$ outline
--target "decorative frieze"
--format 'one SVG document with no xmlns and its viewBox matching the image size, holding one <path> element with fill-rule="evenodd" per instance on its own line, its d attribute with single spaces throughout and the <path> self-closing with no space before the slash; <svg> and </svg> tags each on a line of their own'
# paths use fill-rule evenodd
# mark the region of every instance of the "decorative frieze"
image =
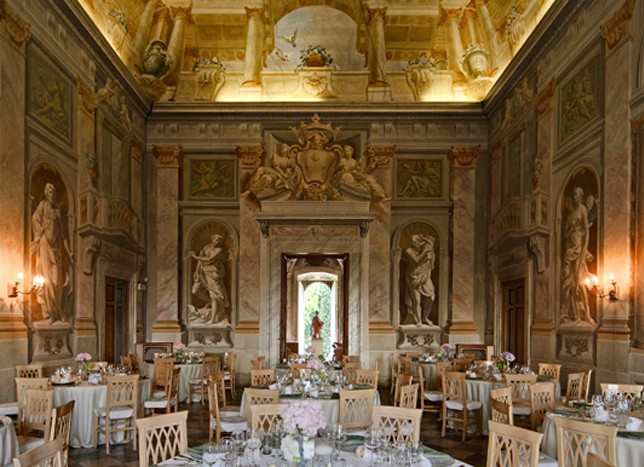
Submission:
<svg viewBox="0 0 644 467">
<path fill-rule="evenodd" d="M 0 34 L 4 35 L 10 39 L 17 47 L 22 48 L 25 43 L 29 38 L 30 34 L 30 24 L 23 20 L 17 12 L 7 4 L 6 0 L 0 0 Z"/>
<path fill-rule="evenodd" d="M 255 168 L 259 167 L 262 163 L 262 158 L 266 152 L 264 148 L 259 146 L 250 147 L 236 146 L 234 151 L 239 159 L 241 168 Z"/>
<path fill-rule="evenodd" d="M 630 34 L 630 22 L 634 8 L 635 0 L 627 0 L 613 15 L 611 18 L 600 27 L 601 32 L 606 44 L 606 53 L 611 52 L 613 48 Z"/>
</svg>

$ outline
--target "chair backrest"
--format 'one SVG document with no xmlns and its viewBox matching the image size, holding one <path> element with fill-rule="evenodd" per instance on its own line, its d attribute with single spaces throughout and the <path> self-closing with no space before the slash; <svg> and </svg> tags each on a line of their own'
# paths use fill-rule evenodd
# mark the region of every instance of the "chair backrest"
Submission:
<svg viewBox="0 0 644 467">
<path fill-rule="evenodd" d="M 396 375 L 394 394 L 393 405 L 399 405 L 400 399 L 401 387 L 412 384 L 413 378 L 413 373 L 406 373 L 398 372 Z"/>
<path fill-rule="evenodd" d="M 416 383 L 408 385 L 402 386 L 400 389 L 399 401 L 398 406 L 405 408 L 416 408 L 417 404 L 419 387 L 419 383 Z"/>
<path fill-rule="evenodd" d="M 406 355 L 399 355 L 397 358 L 397 372 L 400 373 L 412 373 L 413 371 L 412 363 L 411 361 L 411 357 L 410 357 Z"/>
<path fill-rule="evenodd" d="M 209 355 L 202 358 L 201 371 L 201 379 L 206 380 L 210 374 L 219 373 L 221 372 L 221 359 L 217 356 L 213 356 Z"/>
<path fill-rule="evenodd" d="M 443 383 L 442 387 L 443 397 L 443 402 L 450 400 L 456 400 L 461 401 L 465 404 L 467 400 L 467 390 L 465 382 L 465 373 L 450 371 L 445 371 L 443 374 Z"/>
<path fill-rule="evenodd" d="M 366 384 L 371 385 L 373 389 L 378 389 L 378 379 L 379 371 L 377 370 L 360 369 L 356 369 L 355 374 L 355 384 L 362 384 L 362 385 Z"/>
<path fill-rule="evenodd" d="M 607 461 L 596 454 L 592 452 L 588 452 L 586 460 L 586 467 L 616 467 L 615 465 Z"/>
<path fill-rule="evenodd" d="M 25 393 L 26 397 L 26 403 L 24 413 L 24 419 L 21 425 L 21 435 L 28 435 L 34 432 L 42 432 L 44 438 L 47 440 L 51 432 L 51 426 L 53 403 L 53 390 L 41 389 L 26 389 Z"/>
<path fill-rule="evenodd" d="M 174 366 L 174 358 L 158 358 L 154 360 L 153 376 L 152 381 L 153 389 L 156 388 L 163 389 L 169 387 L 172 377 L 172 373 Z"/>
<path fill-rule="evenodd" d="M 130 407 L 134 409 L 134 417 L 136 417 L 139 397 L 139 375 L 111 375 L 106 377 L 107 388 L 106 403 L 106 413 L 110 413 L 111 408 L 124 407 Z"/>
<path fill-rule="evenodd" d="M 343 375 L 349 383 L 355 383 L 356 371 L 361 368 L 361 364 L 358 360 L 358 362 L 348 362 L 343 364 Z"/>
<path fill-rule="evenodd" d="M 15 379 L 18 407 L 18 433 L 21 433 L 21 426 L 24 419 L 24 412 L 26 404 L 26 389 L 47 389 L 49 384 L 49 378 L 20 378 L 16 377 Z"/>
<path fill-rule="evenodd" d="M 266 360 L 257 358 L 258 359 L 251 359 L 250 362 L 250 370 L 258 370 L 265 369 L 267 364 Z"/>
<path fill-rule="evenodd" d="M 454 371 L 464 371 L 468 369 L 472 364 L 474 359 L 471 357 L 465 357 L 461 358 L 455 358 L 452 362 L 452 366 Z"/>
<path fill-rule="evenodd" d="M 307 363 L 299 363 L 293 362 L 289 364 L 290 370 L 295 378 L 297 378 L 301 377 L 301 370 L 307 370 Z"/>
<path fill-rule="evenodd" d="M 16 467 L 31 467 L 35 466 L 64 467 L 63 452 L 64 439 L 61 437 L 40 445 L 24 453 L 19 455 L 13 459 L 13 465 Z"/>
<path fill-rule="evenodd" d="M 497 399 L 490 398 L 490 420 L 495 422 L 502 423 L 510 425 L 514 424 L 513 418 L 512 405 Z"/>
<path fill-rule="evenodd" d="M 16 377 L 21 378 L 42 378 L 43 374 L 43 363 L 33 363 L 35 364 L 16 365 Z"/>
<path fill-rule="evenodd" d="M 62 437 L 64 441 L 63 446 L 63 458 L 66 460 L 68 456 L 71 428 L 75 400 L 71 400 L 64 404 L 56 407 L 55 406 L 52 412 L 51 432 L 48 439 L 54 440 L 60 437 Z"/>
<path fill-rule="evenodd" d="M 216 386 L 217 390 L 218 401 L 219 407 L 224 407 L 227 405 L 225 385 L 225 375 L 222 373 L 216 373 L 208 376 L 208 381 L 213 381 Z"/>
<path fill-rule="evenodd" d="M 560 376 L 561 364 L 543 363 L 538 363 L 538 375 L 542 375 L 550 377 L 554 381 L 560 381 Z"/>
<path fill-rule="evenodd" d="M 557 451 L 557 456 L 560 466 L 567 467 L 575 467 L 583 465 L 588 451 L 592 452 L 614 464 L 616 463 L 616 452 L 615 448 L 616 434 L 618 429 L 616 426 L 602 425 L 589 422 L 585 422 L 564 417 L 552 417 L 556 427 Z"/>
<path fill-rule="evenodd" d="M 512 397 L 514 401 L 521 400 L 530 400 L 530 393 L 529 386 L 537 381 L 537 375 L 515 374 L 506 373 L 505 377 L 507 385 L 512 388 Z"/>
<path fill-rule="evenodd" d="M 364 390 L 343 390 L 339 391 L 339 402 L 338 423 L 349 429 L 367 428 L 371 425 L 372 415 L 373 401 L 376 389 L 366 389 Z"/>
<path fill-rule="evenodd" d="M 157 464 L 175 456 L 187 452 L 188 447 L 187 432 L 187 422 L 188 410 L 175 413 L 163 414 L 151 417 L 140 418 L 135 422 L 138 430 L 139 448 L 139 466 L 146 467 L 152 464 Z"/>
<path fill-rule="evenodd" d="M 276 404 L 268 404 L 250 405 L 249 408 L 251 416 L 251 422 L 250 427 L 254 430 L 258 430 L 265 433 L 271 432 L 272 428 L 281 422 L 281 413 L 283 409 L 287 404 L 282 404 L 278 403 Z"/>
<path fill-rule="evenodd" d="M 541 382 L 529 386 L 530 393 L 531 413 L 530 413 L 532 429 L 536 430 L 541 427 L 544 418 L 547 412 L 554 409 L 555 405 L 554 386 L 554 382 Z"/>
<path fill-rule="evenodd" d="M 605 396 L 609 394 L 617 395 L 621 395 L 632 402 L 635 398 L 640 398 L 642 394 L 642 390 L 644 389 L 644 385 L 634 384 L 623 384 L 605 383 L 601 383 L 602 395 Z"/>
<path fill-rule="evenodd" d="M 219 409 L 219 393 L 220 393 L 217 381 L 209 377 L 207 381 L 208 404 L 210 421 L 209 426 L 209 432 L 210 434 L 209 441 L 213 443 L 213 427 L 216 431 L 216 442 L 219 442 L 220 430 L 221 432 Z M 213 424 L 213 420 L 215 420 L 216 424 Z"/>
<path fill-rule="evenodd" d="M 582 394 L 584 389 L 583 387 L 585 375 L 583 372 L 578 373 L 572 373 L 568 374 L 567 388 L 566 393 L 566 398 L 568 401 L 575 400 L 579 400 L 584 398 Z"/>
<path fill-rule="evenodd" d="M 506 387 L 501 387 L 490 390 L 490 398 L 496 400 L 503 402 L 507 404 L 512 405 L 512 387 L 508 386 L 504 386 Z"/>
<path fill-rule="evenodd" d="M 128 355 L 121 355 L 120 358 L 120 364 L 123 369 L 128 373 L 134 373 L 134 359 L 136 356 L 133 357 L 132 353 Z"/>
<path fill-rule="evenodd" d="M 420 423 L 422 415 L 422 410 L 414 408 L 403 408 L 394 406 L 374 405 L 372 411 L 372 426 L 383 431 L 385 439 L 390 443 L 397 444 L 418 443 L 420 438 Z"/>
<path fill-rule="evenodd" d="M 438 383 L 439 390 L 442 386 L 442 374 L 446 371 L 452 371 L 453 367 L 452 361 L 439 361 L 435 363 L 437 371 Z"/>
<path fill-rule="evenodd" d="M 537 467 L 539 463 L 539 455 L 540 445 L 543 434 L 539 433 L 523 428 L 496 422 L 490 420 L 489 425 L 489 434 L 486 466 L 511 467 L 517 466 L 528 467 Z"/>
<path fill-rule="evenodd" d="M 275 368 L 267 368 L 269 369 L 250 370 L 251 380 L 251 386 L 262 386 L 266 387 L 275 381 Z"/>
<path fill-rule="evenodd" d="M 349 363 L 356 363 L 360 364 L 360 356 L 356 355 L 343 355 L 342 359 L 342 363 L 344 364 Z"/>
<path fill-rule="evenodd" d="M 173 369 L 172 379 L 171 383 L 168 403 L 170 404 L 174 403 L 174 408 L 176 413 L 178 411 L 179 403 L 179 393 L 180 373 L 181 369 L 178 367 Z"/>
<path fill-rule="evenodd" d="M 249 410 L 250 405 L 273 404 L 279 403 L 279 390 L 248 388 L 245 389 L 245 400 L 246 410 L 249 426 L 252 423 L 250 409 Z"/>
<path fill-rule="evenodd" d="M 232 352 L 226 352 L 224 355 L 223 365 L 223 369 L 224 371 L 228 371 L 230 373 L 231 377 L 235 375 L 236 369 L 236 353 Z"/>
</svg>

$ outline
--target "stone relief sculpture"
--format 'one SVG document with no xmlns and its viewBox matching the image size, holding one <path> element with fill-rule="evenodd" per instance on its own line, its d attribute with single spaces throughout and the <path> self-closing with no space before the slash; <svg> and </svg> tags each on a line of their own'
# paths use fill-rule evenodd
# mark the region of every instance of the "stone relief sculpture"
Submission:
<svg viewBox="0 0 644 467">
<path fill-rule="evenodd" d="M 222 245 L 223 236 L 219 234 L 212 234 L 210 243 L 204 246 L 198 254 L 193 251 L 189 251 L 189 257 L 197 261 L 196 267 L 193 276 L 192 294 L 196 296 L 207 296 L 207 304 L 199 309 L 193 305 L 189 305 L 189 313 L 188 320 L 195 324 L 229 324 L 228 309 L 230 304 L 225 283 L 226 265 L 230 258 L 228 253 Z"/>
<path fill-rule="evenodd" d="M 435 265 L 434 237 L 420 234 L 413 234 L 410 239 L 411 245 L 403 251 L 408 263 L 405 278 L 404 302 L 407 314 L 403 324 L 415 324 L 416 326 L 433 325 L 429 316 L 435 297 L 435 290 L 431 275 Z"/>
<path fill-rule="evenodd" d="M 71 268 L 74 257 L 69 246 L 67 233 L 60 208 L 56 203 L 56 187 L 49 182 L 44 185 L 44 198 L 39 203 L 32 216 L 32 223 L 33 239 L 31 245 L 31 250 L 35 257 L 35 273 L 43 276 L 45 280 L 44 285 L 37 293 L 37 302 L 40 306 L 43 317 L 54 322 L 59 321 L 68 322 L 71 317 L 66 305 L 73 288 L 71 277 Z"/>
<path fill-rule="evenodd" d="M 564 199 L 562 235 L 563 239 L 562 264 L 562 281 L 560 319 L 562 324 L 567 323 L 586 323 L 594 326 L 595 322 L 591 316 L 586 287 L 583 282 L 590 276 L 587 265 L 594 259 L 592 254 L 589 250 L 589 238 L 590 228 L 592 224 L 589 219 L 589 213 L 593 208 L 596 201 L 592 194 L 584 197 L 584 190 L 579 186 L 575 186 L 572 191 L 572 195 Z"/>
</svg>

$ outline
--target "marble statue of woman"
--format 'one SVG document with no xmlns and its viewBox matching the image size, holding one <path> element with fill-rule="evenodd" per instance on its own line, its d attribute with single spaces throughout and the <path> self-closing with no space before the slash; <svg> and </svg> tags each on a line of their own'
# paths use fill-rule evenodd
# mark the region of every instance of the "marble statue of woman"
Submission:
<svg viewBox="0 0 644 467">
<path fill-rule="evenodd" d="M 228 321 L 227 309 L 229 305 L 228 293 L 224 282 L 225 274 L 225 264 L 230 255 L 220 245 L 223 236 L 214 233 L 211 238 L 211 243 L 204 246 L 198 255 L 191 251 L 188 256 L 198 261 L 193 277 L 192 294 L 197 295 L 203 291 L 207 292 L 210 302 L 210 306 L 206 305 L 202 309 L 190 308 L 190 321 L 199 324 L 214 324 Z"/>
<path fill-rule="evenodd" d="M 411 246 L 404 251 L 409 263 L 405 278 L 405 304 L 407 311 L 407 316 L 403 324 L 413 324 L 420 326 L 424 324 L 429 325 L 434 324 L 428 319 L 435 297 L 435 289 L 432 281 L 431 274 L 435 264 L 434 237 L 415 234 L 411 236 Z"/>
</svg>

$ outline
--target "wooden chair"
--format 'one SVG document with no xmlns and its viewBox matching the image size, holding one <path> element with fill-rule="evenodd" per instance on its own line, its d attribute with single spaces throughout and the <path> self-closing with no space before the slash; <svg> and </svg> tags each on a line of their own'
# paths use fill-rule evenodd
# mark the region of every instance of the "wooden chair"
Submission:
<svg viewBox="0 0 644 467">
<path fill-rule="evenodd" d="M 557 458 L 561 467 L 574 467 L 583 465 L 587 452 L 593 452 L 610 463 L 616 464 L 616 452 L 615 445 L 617 430 L 617 426 L 602 425 L 589 422 L 585 422 L 564 417 L 552 417 L 556 428 L 557 450 Z"/>
<path fill-rule="evenodd" d="M 162 397 L 168 393 L 168 389 L 171 382 L 174 366 L 174 358 L 158 358 L 154 360 L 153 372 L 151 386 L 151 391 L 150 393 L 152 398 Z"/>
<path fill-rule="evenodd" d="M 554 382 L 560 382 L 560 376 L 561 364 L 543 363 L 538 363 L 538 375 L 548 376 Z"/>
<path fill-rule="evenodd" d="M 343 365 L 343 375 L 346 379 L 348 383 L 353 384 L 356 380 L 356 371 L 362 367 L 359 361 L 357 362 L 348 362 Z"/>
<path fill-rule="evenodd" d="M 234 399 L 236 396 L 236 354 L 232 352 L 227 352 L 224 357 L 224 364 L 223 369 L 225 384 L 225 389 L 230 390 L 231 396 Z"/>
<path fill-rule="evenodd" d="M 543 382 L 530 385 L 531 403 L 531 415 L 531 427 L 533 431 L 541 431 L 543 420 L 547 412 L 552 411 L 555 407 L 554 384 L 553 382 Z"/>
<path fill-rule="evenodd" d="M 145 467 L 152 465 L 157 464 L 180 454 L 186 453 L 188 448 L 187 429 L 187 421 L 188 411 L 182 411 L 180 412 L 163 414 L 153 417 L 140 418 L 136 420 L 136 424 L 138 432 L 139 452 L 139 467 Z"/>
<path fill-rule="evenodd" d="M 265 369 L 267 364 L 265 359 L 261 359 L 258 357 L 259 358 L 250 360 L 250 369 L 251 371 Z"/>
<path fill-rule="evenodd" d="M 609 394 L 616 395 L 621 395 L 626 399 L 632 402 L 635 398 L 641 398 L 644 385 L 634 384 L 621 384 L 601 383 L 600 386 L 602 390 L 602 394 L 604 397 Z"/>
<path fill-rule="evenodd" d="M 424 376 L 424 372 L 422 366 L 418 366 L 418 377 L 420 385 L 420 390 L 422 391 L 421 404 L 421 409 L 426 412 L 435 413 L 439 414 L 439 418 L 442 411 L 442 403 L 443 399 L 442 386 L 442 372 L 451 370 L 452 366 L 451 361 L 441 361 L 436 363 L 438 378 L 438 390 L 426 390 L 425 388 L 426 384 Z"/>
<path fill-rule="evenodd" d="M 453 371 L 466 371 L 472 364 L 474 359 L 471 357 L 463 357 L 461 358 L 456 358 L 452 361 L 452 365 Z"/>
<path fill-rule="evenodd" d="M 209 404 L 209 443 L 215 442 L 219 444 L 222 431 L 226 433 L 231 433 L 245 431 L 248 429 L 248 422 L 239 420 L 239 412 L 229 412 L 221 411 L 218 397 L 220 390 L 215 380 L 209 378 L 207 389 Z"/>
<path fill-rule="evenodd" d="M 466 439 L 468 428 L 471 425 L 475 425 L 478 429 L 478 433 L 482 433 L 482 403 L 479 401 L 468 400 L 467 395 L 467 388 L 465 382 L 465 373 L 459 372 L 447 371 L 443 373 L 443 382 L 442 429 L 441 436 L 445 437 L 447 427 L 450 422 L 454 422 L 454 427 L 458 430 L 462 430 L 462 442 Z"/>
<path fill-rule="evenodd" d="M 275 373 L 275 368 L 270 368 L 268 369 L 250 370 L 251 382 L 251 386 L 256 387 L 267 387 L 276 380 Z"/>
<path fill-rule="evenodd" d="M 172 368 L 170 380 L 165 382 L 163 386 L 157 383 L 155 392 L 151 392 L 151 397 L 144 402 L 144 409 L 147 414 L 148 410 L 152 414 L 162 411 L 169 413 L 173 408 L 176 413 L 179 405 L 178 394 L 180 375 L 180 367 Z"/>
<path fill-rule="evenodd" d="M 530 385 L 536 383 L 537 375 L 513 374 L 506 373 L 505 377 L 507 385 L 512 388 L 512 400 L 514 420 L 515 424 L 530 428 L 531 424 L 530 415 L 531 411 L 530 406 Z"/>
<path fill-rule="evenodd" d="M 390 394 L 394 394 L 395 384 L 395 376 L 397 368 L 396 367 L 396 355 L 393 351 L 389 356 L 390 381 Z"/>
<path fill-rule="evenodd" d="M 70 401 L 62 405 L 55 407 L 52 412 L 51 431 L 48 439 L 53 440 L 60 437 L 64 440 L 63 449 L 63 458 L 66 465 L 68 464 L 68 456 L 69 450 L 71 429 L 75 400 L 70 400 Z"/>
<path fill-rule="evenodd" d="M 16 377 L 21 378 L 43 378 L 43 363 L 34 363 L 32 364 L 20 365 L 16 365 Z"/>
<path fill-rule="evenodd" d="M 278 425 L 281 421 L 281 413 L 283 409 L 287 404 L 270 404 L 250 405 L 249 407 L 251 414 L 251 423 L 250 427 L 254 430 L 258 430 L 264 433 L 270 433 L 274 426 Z"/>
<path fill-rule="evenodd" d="M 189 389 L 189 397 L 188 399 L 189 403 L 193 403 L 193 396 L 195 392 L 199 392 L 201 405 L 205 404 L 206 395 L 207 391 L 208 377 L 210 374 L 219 373 L 221 370 L 220 358 L 216 356 L 204 356 L 201 365 L 201 373 L 199 378 L 190 379 L 188 383 Z"/>
<path fill-rule="evenodd" d="M 110 455 L 111 433 L 123 432 L 127 442 L 132 441 L 134 449 L 136 450 L 136 428 L 135 424 L 139 405 L 139 375 L 120 375 L 116 376 L 106 376 L 107 387 L 106 400 L 106 406 L 94 409 L 95 450 L 97 448 L 99 435 L 103 434 L 105 438 L 106 453 Z"/>
<path fill-rule="evenodd" d="M 15 377 L 17 400 L 16 399 L 17 409 L 17 433 L 21 433 L 21 426 L 24 419 L 24 412 L 26 404 L 26 389 L 36 389 L 47 390 L 49 383 L 49 378 L 21 378 Z"/>
<path fill-rule="evenodd" d="M 395 406 L 399 405 L 400 399 L 400 391 L 403 386 L 412 384 L 413 379 L 413 375 L 410 373 L 397 373 L 395 380 L 395 388 L 394 392 L 393 405 Z"/>
<path fill-rule="evenodd" d="M 422 415 L 422 410 L 414 408 L 404 408 L 392 406 L 377 405 L 372 408 L 372 426 L 376 429 L 380 429 L 384 434 L 384 438 L 388 443 L 401 445 L 413 443 L 414 444 L 418 443 L 420 438 L 420 423 Z"/>
<path fill-rule="evenodd" d="M 356 369 L 355 374 L 355 384 L 364 385 L 371 385 L 372 388 L 378 390 L 378 380 L 379 370 Z"/>
<path fill-rule="evenodd" d="M 616 465 L 609 462 L 592 452 L 588 452 L 586 460 L 586 467 L 616 467 Z"/>
<path fill-rule="evenodd" d="M 584 399 L 583 395 L 583 387 L 585 375 L 583 372 L 578 373 L 572 373 L 568 374 L 567 386 L 566 393 L 566 400 L 569 401 Z"/>
<path fill-rule="evenodd" d="M 64 439 L 61 437 L 48 442 L 46 442 L 24 453 L 14 457 L 13 462 L 14 467 L 34 467 L 32 466 L 62 467 L 66 465 L 63 457 L 64 443 Z"/>
<path fill-rule="evenodd" d="M 339 400 L 338 423 L 342 425 L 348 430 L 359 430 L 366 429 L 371 425 L 373 402 L 376 390 L 374 389 L 366 389 L 364 390 L 341 390 L 339 393 Z"/>
<path fill-rule="evenodd" d="M 21 424 L 21 429 L 18 438 L 19 451 L 23 453 L 40 445 L 47 441 L 51 433 L 51 427 L 53 404 L 53 390 L 41 389 L 25 389 L 25 401 L 24 418 Z"/>
<path fill-rule="evenodd" d="M 252 421 L 249 407 L 250 405 L 271 404 L 275 404 L 279 403 L 279 390 L 249 388 L 245 388 L 245 401 L 248 424 L 250 425 Z"/>
<path fill-rule="evenodd" d="M 511 467 L 517 466 L 528 467 L 537 467 L 539 463 L 540 445 L 543 434 L 526 429 L 492 421 L 489 421 L 489 435 L 486 466 Z"/>
<path fill-rule="evenodd" d="M 342 357 L 342 361 L 343 365 L 349 363 L 356 363 L 361 364 L 360 357 L 361 356 L 355 355 L 343 355 Z"/>
<path fill-rule="evenodd" d="M 514 425 L 513 409 L 512 402 L 512 388 L 508 386 L 490 390 L 490 420 L 501 423 L 505 423 L 510 425 Z"/>
<path fill-rule="evenodd" d="M 398 406 L 404 408 L 416 408 L 417 406 L 418 393 L 419 387 L 419 383 L 415 383 L 408 385 L 402 386 L 400 390 L 399 401 Z"/>
<path fill-rule="evenodd" d="M 218 391 L 218 403 L 220 408 L 228 406 L 227 405 L 225 377 L 224 373 L 217 373 L 209 375 L 208 379 L 214 383 Z"/>
</svg>

